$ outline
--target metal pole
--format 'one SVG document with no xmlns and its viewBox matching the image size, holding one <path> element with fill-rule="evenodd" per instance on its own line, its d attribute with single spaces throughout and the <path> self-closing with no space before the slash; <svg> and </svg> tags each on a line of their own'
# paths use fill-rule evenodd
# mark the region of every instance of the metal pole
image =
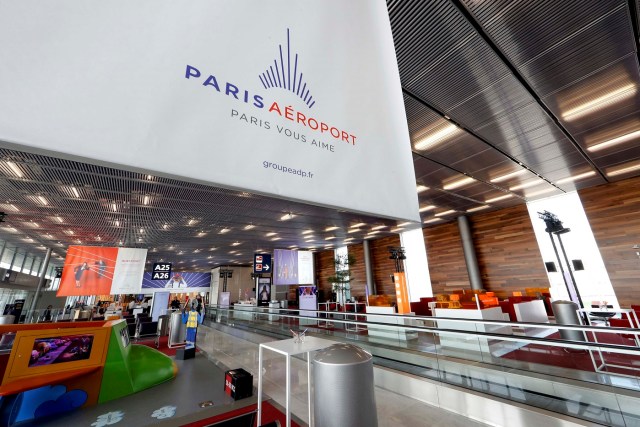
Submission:
<svg viewBox="0 0 640 427">
<path fill-rule="evenodd" d="M 582 301 L 581 296 L 579 292 L 577 283 L 573 274 L 570 263 L 565 250 L 563 244 L 560 234 L 557 234 L 558 239 L 561 247 L 562 252 L 564 256 L 567 266 L 576 294 L 580 308 L 584 308 L 584 305 Z"/>
<path fill-rule="evenodd" d="M 34 312 L 39 296 L 41 290 L 46 280 L 46 274 L 48 265 L 51 257 L 52 249 L 48 247 L 43 264 L 41 269 L 39 282 L 29 312 Z"/>
<path fill-rule="evenodd" d="M 366 284 L 368 291 L 369 295 L 375 295 L 377 291 L 376 288 L 375 283 L 373 279 L 373 271 L 370 254 L 369 240 L 364 240 L 363 243 L 364 258 L 365 268 L 365 274 Z"/>
<path fill-rule="evenodd" d="M 25 252 L 25 254 L 20 268 L 20 272 L 22 273 L 24 269 L 28 255 L 29 255 L 28 252 Z"/>
<path fill-rule="evenodd" d="M 16 246 L 14 249 L 14 253 L 9 267 L 8 270 L 8 271 L 12 271 L 13 266 L 15 261 L 16 256 L 17 256 L 18 249 Z"/>
<path fill-rule="evenodd" d="M 471 287 L 474 290 L 479 290 L 483 289 L 482 281 L 479 269 L 469 223 L 467 216 L 462 215 L 457 218 L 459 230 L 462 242 L 464 256 Z"/>
<path fill-rule="evenodd" d="M 548 232 L 549 235 L 551 240 L 552 244 L 558 263 L 562 276 L 566 288 L 568 293 L 569 299 L 571 299 L 572 292 L 571 291 L 568 283 L 565 276 L 565 273 L 562 262 L 559 255 L 552 232 Z"/>
<path fill-rule="evenodd" d="M 2 261 L 3 255 L 4 255 L 7 244 L 6 240 L 5 242 L 4 240 L 2 250 L 0 252 L 0 262 Z"/>
</svg>

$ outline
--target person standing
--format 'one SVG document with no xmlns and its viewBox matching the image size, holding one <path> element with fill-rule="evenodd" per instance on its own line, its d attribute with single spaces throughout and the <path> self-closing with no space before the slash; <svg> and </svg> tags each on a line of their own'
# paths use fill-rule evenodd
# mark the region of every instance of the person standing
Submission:
<svg viewBox="0 0 640 427">
<path fill-rule="evenodd" d="M 84 272 L 88 270 L 90 270 L 90 268 L 87 262 L 85 262 L 80 265 L 74 268 L 75 276 L 76 287 L 78 288 L 81 286 L 80 282 Z"/>
</svg>

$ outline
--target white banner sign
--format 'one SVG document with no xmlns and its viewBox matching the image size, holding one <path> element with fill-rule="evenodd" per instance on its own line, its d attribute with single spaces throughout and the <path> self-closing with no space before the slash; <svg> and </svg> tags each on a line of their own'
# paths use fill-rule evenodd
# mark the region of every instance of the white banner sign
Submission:
<svg viewBox="0 0 640 427">
<path fill-rule="evenodd" d="M 0 145 L 33 152 L 50 152 L 59 156 L 239 189 L 399 219 L 419 220 L 413 163 L 397 64 L 386 4 L 383 0 L 270 0 L 195 0 L 181 3 L 167 0 L 111 1 L 72 0 L 49 1 L 0 1 Z"/>
</svg>

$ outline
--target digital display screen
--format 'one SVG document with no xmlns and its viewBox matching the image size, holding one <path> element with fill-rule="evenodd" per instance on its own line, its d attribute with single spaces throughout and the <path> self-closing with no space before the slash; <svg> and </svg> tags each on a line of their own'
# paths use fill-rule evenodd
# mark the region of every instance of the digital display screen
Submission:
<svg viewBox="0 0 640 427">
<path fill-rule="evenodd" d="M 89 359 L 94 337 L 93 335 L 72 335 L 68 336 L 63 336 L 35 339 L 29 362 L 29 367 L 34 367 Z"/>
</svg>

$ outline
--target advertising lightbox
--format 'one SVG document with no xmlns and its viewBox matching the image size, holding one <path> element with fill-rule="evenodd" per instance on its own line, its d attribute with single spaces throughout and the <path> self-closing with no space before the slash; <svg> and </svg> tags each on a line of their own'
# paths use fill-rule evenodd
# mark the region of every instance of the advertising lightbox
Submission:
<svg viewBox="0 0 640 427">
<path fill-rule="evenodd" d="M 57 296 L 110 295 L 140 293 L 141 285 L 146 261 L 147 249 L 109 247 L 89 246 L 70 246 L 67 251 Z"/>
<path fill-rule="evenodd" d="M 274 269 L 273 284 L 280 285 L 314 284 L 314 272 L 313 253 L 306 251 L 298 251 L 279 249 L 274 250 Z"/>
</svg>

